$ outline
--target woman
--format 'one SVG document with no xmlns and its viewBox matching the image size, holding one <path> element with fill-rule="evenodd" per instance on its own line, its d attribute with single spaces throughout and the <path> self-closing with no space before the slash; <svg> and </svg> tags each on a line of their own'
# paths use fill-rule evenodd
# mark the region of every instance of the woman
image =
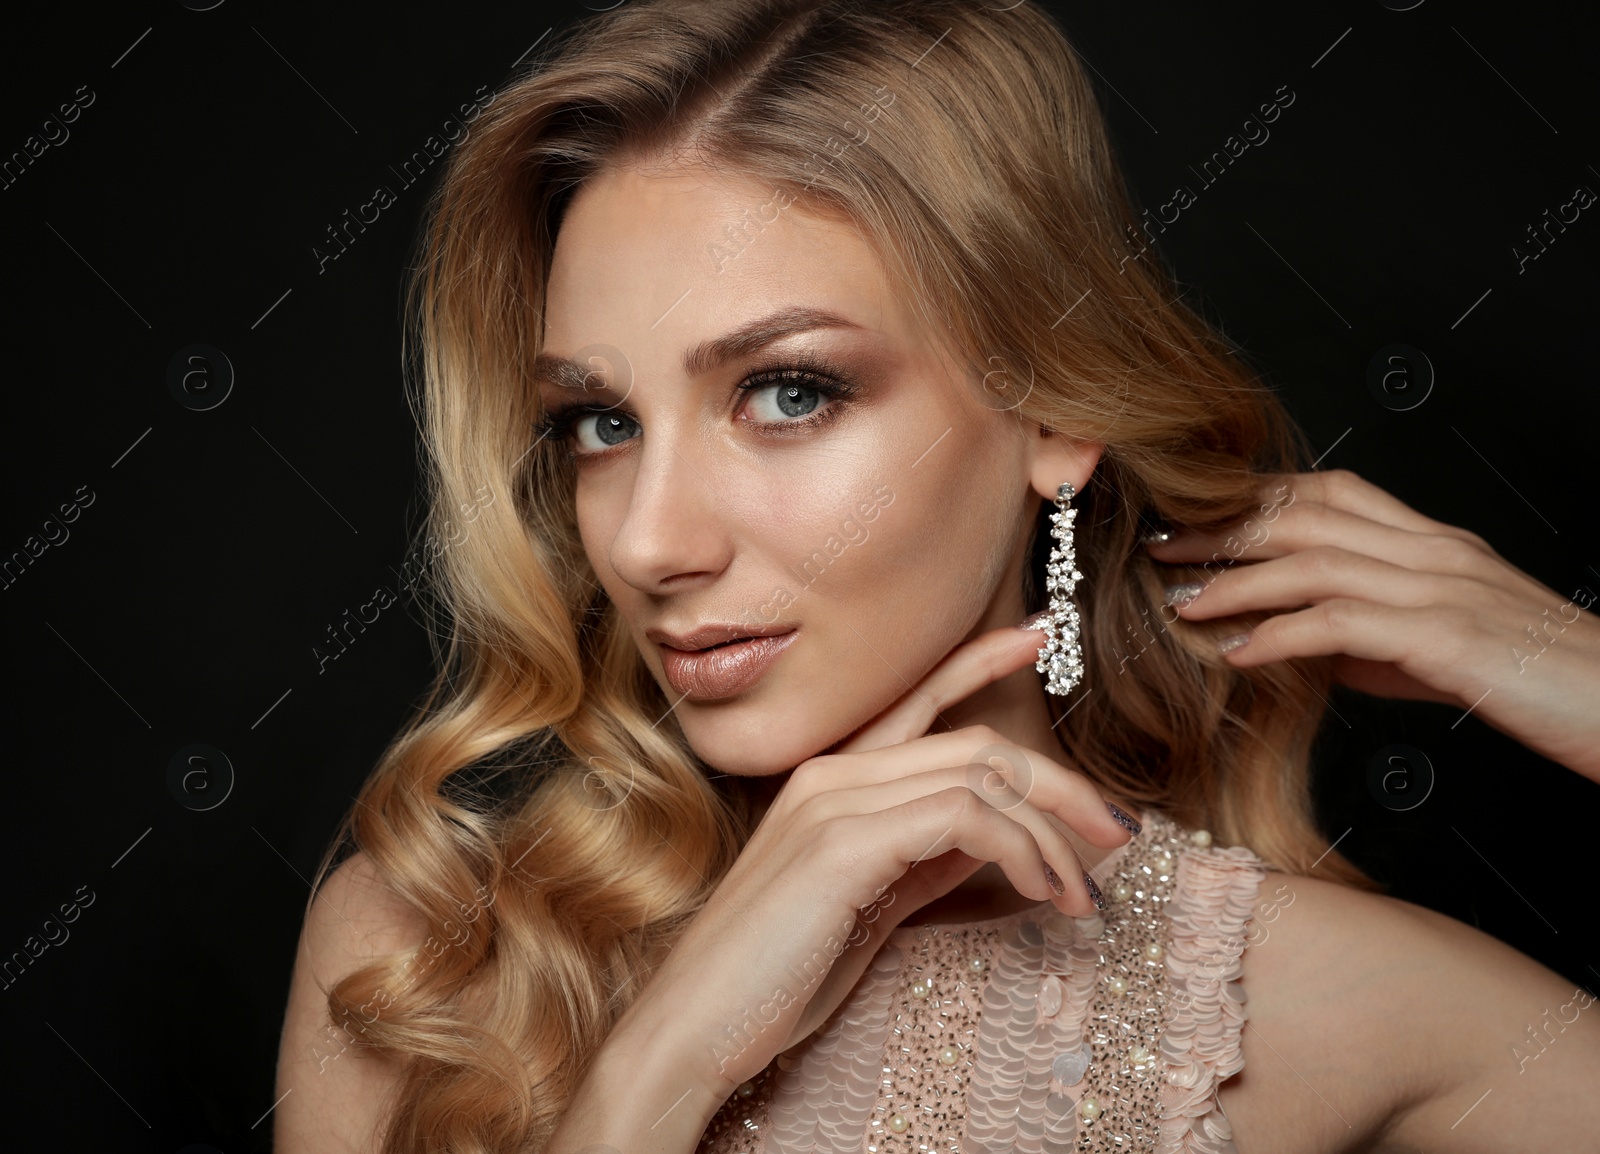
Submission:
<svg viewBox="0 0 1600 1154">
<path fill-rule="evenodd" d="M 1307 792 L 1308 751 L 1331 678 L 1376 692 L 1471 704 L 1502 675 L 1503 637 L 1547 609 L 1563 623 L 1563 645 L 1477 707 L 1483 718 L 1573 769 L 1600 779 L 1592 701 L 1600 676 L 1600 624 L 1462 530 L 1429 520 L 1349 473 L 1316 473 L 1285 414 L 1128 239 L 1134 223 L 1088 80 L 1057 27 L 1026 5 L 684 0 L 624 6 L 587 23 L 537 72 L 498 94 L 454 159 L 436 202 L 416 298 L 439 588 L 451 641 L 436 691 L 370 777 L 348 819 L 354 857 L 325 859 L 305 925 L 280 1058 L 277 1145 L 283 1151 L 1273 1150 L 1580 1148 L 1600 1127 L 1592 1088 L 1600 1037 L 1585 996 L 1527 957 L 1449 918 L 1385 897 L 1315 829 Z M 1536 1022 L 1560 1054 L 1522 1071 L 1507 1057 Z"/>
</svg>

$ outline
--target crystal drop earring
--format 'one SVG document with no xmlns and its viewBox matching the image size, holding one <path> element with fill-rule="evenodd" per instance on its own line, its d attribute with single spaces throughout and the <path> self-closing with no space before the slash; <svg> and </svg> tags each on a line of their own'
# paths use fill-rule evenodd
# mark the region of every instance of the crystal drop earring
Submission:
<svg viewBox="0 0 1600 1154">
<path fill-rule="evenodd" d="M 1050 553 L 1046 568 L 1046 585 L 1049 597 L 1046 615 L 1038 626 L 1046 632 L 1048 641 L 1040 648 L 1036 671 L 1048 674 L 1046 685 L 1047 692 L 1065 697 L 1080 681 L 1083 670 L 1079 640 L 1081 620 L 1072 596 L 1077 583 L 1084 575 L 1076 569 L 1073 530 L 1077 510 L 1070 508 L 1070 501 L 1077 493 L 1071 482 L 1063 482 L 1059 487 L 1055 501 L 1057 508 L 1050 516 L 1052 537 L 1058 542 Z"/>
</svg>

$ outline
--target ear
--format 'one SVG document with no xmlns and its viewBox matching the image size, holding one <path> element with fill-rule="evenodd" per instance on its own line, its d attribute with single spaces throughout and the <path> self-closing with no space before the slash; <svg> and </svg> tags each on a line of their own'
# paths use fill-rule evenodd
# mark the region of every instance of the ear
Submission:
<svg viewBox="0 0 1600 1154">
<path fill-rule="evenodd" d="M 1029 435 L 1029 463 L 1031 483 L 1036 492 L 1046 500 L 1054 502 L 1061 482 L 1071 482 L 1078 493 L 1083 492 L 1097 465 L 1104 448 L 1104 443 L 1074 439 L 1060 432 L 1035 426 Z"/>
</svg>

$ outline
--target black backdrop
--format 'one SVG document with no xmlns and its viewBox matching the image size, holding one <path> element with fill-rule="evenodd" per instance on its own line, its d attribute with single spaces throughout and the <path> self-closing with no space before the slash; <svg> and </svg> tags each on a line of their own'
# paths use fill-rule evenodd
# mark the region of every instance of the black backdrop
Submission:
<svg viewBox="0 0 1600 1154">
<path fill-rule="evenodd" d="M 430 651 L 414 609 L 390 608 L 321 673 L 314 647 L 402 566 L 415 513 L 415 439 L 400 377 L 399 290 L 430 180 L 406 189 L 393 172 L 477 94 L 503 86 L 532 46 L 586 9 L 576 4 L 296 11 L 231 0 L 35 10 L 8 35 L 0 155 L 22 154 L 0 189 L 7 297 L 4 556 L 23 554 L 0 588 L 10 654 L 9 793 L 0 956 L 17 959 L 0 994 L 11 1066 L 5 1126 L 74 1150 L 268 1150 L 274 1054 L 308 877 L 339 814 L 428 679 Z M 1567 596 L 1600 588 L 1592 506 L 1597 405 L 1592 339 L 1600 206 L 1550 224 L 1581 186 L 1600 194 L 1591 37 L 1577 5 L 1461 10 L 1438 3 L 1053 5 L 1094 70 L 1137 199 L 1171 220 L 1179 185 L 1194 197 L 1159 234 L 1159 249 L 1197 301 L 1282 394 L 1329 466 L 1351 468 L 1431 516 L 1478 531 L 1517 564 Z M 1382 702 L 1339 691 L 1319 748 L 1319 798 L 1329 836 L 1397 894 L 1480 926 L 1581 984 L 1600 977 L 1589 931 L 1595 787 L 1450 707 Z M 399 195 L 338 257 L 324 260 L 328 227 L 369 201 L 377 184 Z M 1393 343 L 1407 345 L 1385 392 L 1369 389 L 1369 367 Z M 186 793 L 168 780 L 175 755 L 207 745 Z M 1270 125 L 1244 124 L 1286 87 L 1294 100 Z M 1216 150 L 1242 153 L 1209 183 L 1196 171 Z M 174 362 L 194 367 L 183 404 L 168 382 Z M 1369 768 L 1381 753 L 1389 788 L 1369 785 Z"/>
</svg>

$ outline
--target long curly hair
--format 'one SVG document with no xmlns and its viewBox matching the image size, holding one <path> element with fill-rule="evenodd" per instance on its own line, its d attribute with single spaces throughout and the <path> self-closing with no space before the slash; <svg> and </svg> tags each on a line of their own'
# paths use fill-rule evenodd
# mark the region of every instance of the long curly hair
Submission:
<svg viewBox="0 0 1600 1154">
<path fill-rule="evenodd" d="M 966 0 L 643 0 L 572 25 L 477 117 L 431 200 L 407 303 L 407 359 L 425 445 L 428 553 L 419 578 L 435 634 L 436 682 L 371 772 L 321 863 L 313 891 L 353 845 L 434 931 L 427 948 L 365 965 L 328 991 L 329 1014 L 364 1046 L 407 1059 L 383 1139 L 384 1153 L 539 1151 L 605 1038 L 750 836 L 757 813 L 748 781 L 711 772 L 690 747 L 588 562 L 575 525 L 572 464 L 532 434 L 543 412 L 533 378 L 555 236 L 574 190 L 603 166 L 641 155 L 681 157 L 780 191 L 796 211 L 852 222 L 878 251 L 894 286 L 1018 420 L 1106 443 L 1099 467 L 1076 503 L 1085 678 L 1076 706 L 1057 728 L 1072 763 L 1112 792 L 1254 850 L 1275 868 L 1375 888 L 1318 830 L 1312 810 L 1308 762 L 1332 673 L 1329 659 L 1297 659 L 1237 671 L 1218 657 L 1213 641 L 1267 615 L 1191 624 L 1163 613 L 1162 587 L 1205 571 L 1153 562 L 1138 540 L 1156 526 L 1216 531 L 1257 515 L 1272 476 L 1307 470 L 1308 447 L 1277 399 L 1144 247 L 1087 71 L 1055 23 L 1031 4 L 995 8 Z M 1040 608 L 1050 505 L 1041 500 L 1024 597 Z"/>
</svg>

